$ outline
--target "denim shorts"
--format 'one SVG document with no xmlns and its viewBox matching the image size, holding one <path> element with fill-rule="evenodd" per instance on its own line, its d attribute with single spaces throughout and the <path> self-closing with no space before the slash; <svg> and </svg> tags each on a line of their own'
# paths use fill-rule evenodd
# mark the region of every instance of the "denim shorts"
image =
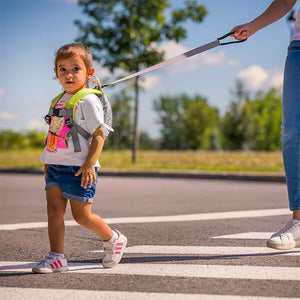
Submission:
<svg viewBox="0 0 300 300">
<path fill-rule="evenodd" d="M 81 168 L 78 166 L 73 166 L 53 165 L 49 164 L 48 167 L 45 190 L 50 187 L 58 187 L 62 189 L 62 195 L 67 199 L 74 200 L 86 203 L 93 203 L 93 199 L 95 194 L 96 189 L 96 185 L 97 184 L 93 183 L 91 188 L 88 186 L 85 190 L 81 185 L 81 175 L 75 176 L 76 172 Z M 95 168 L 96 179 L 97 177 L 97 168 Z"/>
</svg>

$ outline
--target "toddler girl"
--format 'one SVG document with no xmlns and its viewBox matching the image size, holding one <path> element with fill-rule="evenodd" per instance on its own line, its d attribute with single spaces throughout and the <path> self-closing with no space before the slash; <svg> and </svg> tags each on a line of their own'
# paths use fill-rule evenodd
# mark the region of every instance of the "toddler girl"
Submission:
<svg viewBox="0 0 300 300">
<path fill-rule="evenodd" d="M 97 176 L 97 168 L 100 167 L 98 160 L 102 150 L 105 138 L 112 129 L 109 125 L 104 123 L 103 108 L 98 96 L 94 94 L 89 94 L 80 100 L 76 107 L 74 121 L 92 136 L 91 142 L 79 134 L 78 137 L 81 151 L 74 151 L 74 144 L 66 118 L 59 115 L 51 116 L 47 144 L 42 154 L 41 159 L 44 164 L 44 171 L 46 183 L 45 187 L 47 200 L 48 232 L 50 244 L 50 251 L 48 256 L 31 269 L 36 273 L 47 273 L 67 271 L 67 261 L 64 251 L 64 237 L 65 233 L 64 216 L 68 200 L 69 198 L 73 218 L 81 225 L 87 228 L 99 236 L 104 242 L 104 255 L 102 263 L 104 268 L 110 268 L 119 263 L 127 243 L 127 238 L 117 230 L 112 230 L 98 215 L 91 213 L 91 208 L 95 191 Z M 68 101 L 73 95 L 87 86 L 87 82 L 93 75 L 95 70 L 92 66 L 92 56 L 88 47 L 78 43 L 63 45 L 57 52 L 54 71 L 65 92 L 55 106 L 56 112 L 65 109 Z"/>
</svg>

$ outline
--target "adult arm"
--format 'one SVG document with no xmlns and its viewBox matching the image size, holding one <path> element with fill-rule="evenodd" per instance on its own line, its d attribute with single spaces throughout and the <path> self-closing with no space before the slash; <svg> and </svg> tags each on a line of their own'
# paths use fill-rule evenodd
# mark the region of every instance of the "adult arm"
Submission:
<svg viewBox="0 0 300 300">
<path fill-rule="evenodd" d="M 250 22 L 235 27 L 230 31 L 234 32 L 233 37 L 238 40 L 242 40 L 248 38 L 259 30 L 275 22 L 280 19 L 288 13 L 292 8 L 295 4 L 297 0 L 274 0 L 266 10 L 260 15 L 256 18 Z"/>
</svg>

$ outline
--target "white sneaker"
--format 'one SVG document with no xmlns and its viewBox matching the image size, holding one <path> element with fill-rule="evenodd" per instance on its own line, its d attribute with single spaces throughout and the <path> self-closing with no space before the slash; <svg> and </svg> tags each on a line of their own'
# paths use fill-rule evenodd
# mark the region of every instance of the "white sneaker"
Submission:
<svg viewBox="0 0 300 300">
<path fill-rule="evenodd" d="M 273 248 L 281 250 L 288 250 L 300 245 L 300 221 L 291 218 L 283 228 L 276 233 L 272 235 L 268 241 L 267 242 L 267 247 Z"/>
<path fill-rule="evenodd" d="M 117 230 L 114 231 L 119 235 L 118 238 L 113 241 L 109 241 L 103 242 L 104 252 L 104 254 L 102 264 L 104 268 L 109 268 L 113 267 L 119 263 L 122 257 L 125 248 L 127 243 L 127 238 L 122 233 Z"/>
<path fill-rule="evenodd" d="M 48 273 L 59 272 L 63 272 L 68 270 L 67 263 L 67 259 L 57 255 L 52 255 L 54 254 L 50 251 L 48 256 L 39 263 L 35 265 L 32 269 L 32 272 L 37 273 L 43 273 L 41 274 Z"/>
</svg>

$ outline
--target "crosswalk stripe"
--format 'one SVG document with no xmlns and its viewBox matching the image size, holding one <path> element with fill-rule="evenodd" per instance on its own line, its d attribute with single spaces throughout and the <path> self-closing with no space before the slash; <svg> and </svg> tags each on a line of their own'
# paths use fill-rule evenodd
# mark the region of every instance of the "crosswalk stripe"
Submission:
<svg viewBox="0 0 300 300">
<path fill-rule="evenodd" d="M 102 299 L 119 300 L 129 299 L 132 300 L 162 300 L 160 299 L 169 300 L 210 300 L 296 300 L 300 298 L 266 297 L 247 296 L 231 295 L 220 295 L 198 294 L 186 294 L 164 293 L 129 292 L 115 291 L 92 291 L 88 290 L 56 289 L 47 289 L 25 288 L 0 288 L 0 293 L 3 299 L 7 299 L 38 300 L 42 299 L 55 300 L 63 300 L 67 299 L 78 300 L 87 299 L 104 300 Z"/>
<path fill-rule="evenodd" d="M 76 273 L 102 274 L 125 275 L 163 276 L 180 277 L 209 278 L 242 279 L 269 280 L 291 280 L 300 281 L 300 269 L 295 267 L 278 267 L 256 266 L 250 266 L 246 265 L 240 266 L 223 265 L 173 264 L 162 264 L 150 263 L 152 264 L 138 263 L 134 264 L 130 263 L 123 263 L 114 268 L 108 269 L 104 269 L 100 264 L 86 263 L 76 263 L 68 262 L 69 272 Z M 0 271 L 25 272 L 31 272 L 31 269 L 34 263 L 22 262 L 0 262 Z"/>
<path fill-rule="evenodd" d="M 279 209 L 275 209 L 253 210 L 235 211 L 227 212 L 218 212 L 197 214 L 158 216 L 131 217 L 109 218 L 103 220 L 108 224 L 120 224 L 143 223 L 149 223 L 172 222 L 195 221 L 214 220 L 233 219 L 240 218 L 263 217 L 285 215 L 290 215 L 290 210 L 283 208 Z M 0 224 L 0 230 L 12 230 L 38 228 L 43 228 L 47 227 L 47 222 L 33 222 L 31 223 L 3 224 Z M 78 225 L 75 221 L 69 220 L 64 222 L 66 226 L 74 226 Z"/>
<path fill-rule="evenodd" d="M 167 254 L 190 255 L 200 255 L 204 254 L 209 255 L 251 255 L 255 256 L 266 255 L 283 255 L 300 256 L 300 249 L 294 249 L 287 251 L 282 251 L 265 247 L 221 247 L 213 246 L 215 247 L 205 246 L 173 246 L 151 245 L 138 245 L 125 248 L 125 253 L 132 254 Z M 95 253 L 99 252 L 103 252 L 103 250 L 98 250 L 94 251 L 90 251 Z"/>
<path fill-rule="evenodd" d="M 261 239 L 266 240 L 270 238 L 270 236 L 274 234 L 274 232 L 247 232 L 245 233 L 241 233 L 226 235 L 222 235 L 213 237 L 211 238 L 218 239 Z"/>
</svg>

